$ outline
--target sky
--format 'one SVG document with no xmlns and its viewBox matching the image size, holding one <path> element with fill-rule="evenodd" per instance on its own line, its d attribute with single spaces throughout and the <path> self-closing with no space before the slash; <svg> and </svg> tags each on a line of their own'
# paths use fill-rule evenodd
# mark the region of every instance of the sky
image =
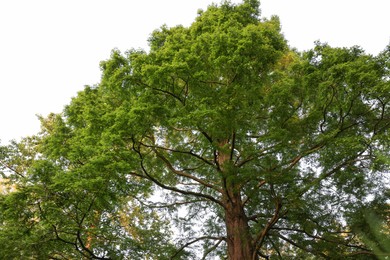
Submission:
<svg viewBox="0 0 390 260">
<path fill-rule="evenodd" d="M 151 32 L 164 24 L 168 26 L 182 25 L 188 26 L 194 21 L 198 9 L 206 9 L 208 5 L 221 0 L 144 0 L 140 1 L 120 0 L 0 0 L 0 140 L 3 145 L 12 139 L 18 140 L 22 137 L 35 134 L 39 131 L 40 125 L 36 115 L 46 116 L 51 112 L 59 113 L 84 86 L 98 84 L 101 76 L 99 65 L 100 61 L 108 59 L 113 48 L 123 51 L 134 48 L 148 49 L 147 40 Z M 326 42 L 335 47 L 350 47 L 358 44 L 369 53 L 376 55 L 390 43 L 390 0 L 262 0 L 261 5 L 262 17 L 280 16 L 283 33 L 291 46 L 301 51 L 311 49 L 316 41 Z M 240 3 L 240 0 L 232 0 L 233 3 Z"/>
</svg>

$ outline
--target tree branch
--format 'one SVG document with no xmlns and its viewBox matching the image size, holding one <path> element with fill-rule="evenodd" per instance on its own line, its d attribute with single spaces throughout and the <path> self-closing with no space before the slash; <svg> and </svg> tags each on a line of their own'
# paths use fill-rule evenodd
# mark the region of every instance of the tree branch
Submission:
<svg viewBox="0 0 390 260">
<path fill-rule="evenodd" d="M 143 144 L 141 145 L 143 145 L 150 148 L 160 149 L 163 150 L 175 153 L 187 154 L 192 156 L 196 158 L 209 165 L 214 166 L 216 166 L 213 163 L 199 155 L 194 153 L 191 151 L 182 151 L 174 149 L 158 146 L 154 146 Z"/>
<path fill-rule="evenodd" d="M 182 190 L 175 187 L 168 186 L 164 184 L 155 178 L 151 175 L 149 173 L 145 168 L 143 163 L 144 159 L 142 154 L 140 150 L 135 147 L 135 142 L 133 139 L 133 150 L 137 153 L 140 158 L 140 165 L 142 170 L 145 175 L 145 176 L 135 173 L 131 173 L 137 176 L 141 177 L 145 178 L 145 177 L 160 187 L 164 189 L 176 192 L 185 195 L 191 195 L 197 197 L 204 198 L 221 206 L 225 209 L 225 206 L 221 201 L 217 199 L 212 196 L 206 194 L 190 191 Z"/>
<path fill-rule="evenodd" d="M 190 195 L 207 199 L 212 202 L 216 203 L 224 208 L 225 208 L 225 205 L 219 200 L 209 195 L 201 193 L 191 191 L 187 191 L 179 189 L 175 187 L 168 186 L 162 183 L 148 173 L 144 166 L 142 160 L 141 162 L 141 167 L 144 173 L 148 178 L 150 180 L 160 187 L 164 189 L 180 193 L 184 195 Z"/>
<path fill-rule="evenodd" d="M 168 204 L 155 203 L 151 204 L 148 204 L 142 203 L 149 208 L 167 208 L 171 207 L 184 205 L 196 203 L 201 202 L 209 202 L 209 200 L 205 199 L 199 199 L 195 200 L 185 201 L 180 201 Z"/>
<path fill-rule="evenodd" d="M 304 230 L 300 229 L 289 228 L 279 227 L 272 227 L 271 229 L 275 230 L 279 230 L 292 231 L 302 233 L 306 235 L 311 238 L 316 239 L 335 244 L 342 245 L 346 247 L 354 248 L 366 251 L 370 251 L 368 249 L 360 246 L 356 245 L 349 244 L 341 241 L 333 241 L 329 239 L 325 238 L 322 237 L 317 235 L 313 235 Z M 344 233 L 342 232 L 337 232 L 340 233 Z M 329 233 L 331 232 L 326 232 Z"/>
<path fill-rule="evenodd" d="M 212 189 L 220 193 L 222 193 L 222 191 L 214 185 L 192 175 L 183 171 L 182 171 L 175 169 L 168 159 L 160 153 L 155 149 L 153 149 L 157 157 L 161 159 L 171 172 L 179 176 L 185 177 L 195 181 L 204 186 Z"/>
<path fill-rule="evenodd" d="M 348 159 L 335 166 L 335 167 L 327 172 L 320 174 L 320 176 L 316 178 L 304 187 L 303 187 L 299 193 L 300 197 L 301 196 L 307 192 L 310 188 L 319 183 L 323 180 L 329 177 L 337 172 L 343 167 L 355 162 L 361 161 L 362 160 L 357 158 L 362 155 L 365 151 L 366 150 L 361 151 L 361 152 L 354 156 L 349 157 Z"/>
<path fill-rule="evenodd" d="M 265 238 L 271 228 L 276 224 L 280 217 L 280 211 L 282 206 L 281 201 L 279 198 L 276 198 L 275 204 L 275 210 L 274 214 L 270 220 L 267 223 L 263 229 L 257 237 L 254 242 L 255 247 L 255 251 L 253 253 L 252 259 L 255 260 L 256 258 L 257 251 L 261 248 Z"/>
<path fill-rule="evenodd" d="M 328 256 L 321 252 L 315 251 L 311 249 L 309 249 L 299 244 L 280 234 L 277 234 L 276 236 L 287 242 L 292 245 L 303 250 L 303 251 L 316 255 L 316 254 L 320 255 L 325 258 L 328 258 Z"/>
<path fill-rule="evenodd" d="M 202 240 L 207 240 L 205 239 L 214 240 L 224 241 L 227 239 L 224 237 L 220 237 L 206 236 L 202 236 L 204 237 L 200 237 L 188 242 L 179 248 L 174 255 L 170 258 L 171 260 L 173 259 L 182 251 L 187 247 L 193 244 Z"/>
<path fill-rule="evenodd" d="M 4 163 L 1 159 L 0 161 L 0 165 L 1 165 L 5 168 L 9 170 L 14 173 L 23 178 L 25 178 L 25 176 L 21 173 L 19 172 L 11 166 L 6 163 Z"/>
<path fill-rule="evenodd" d="M 218 248 L 219 244 L 221 244 L 224 240 L 225 242 L 224 238 L 221 238 L 221 239 L 217 241 L 214 245 L 206 250 L 203 255 L 202 260 L 206 260 L 207 255 L 211 253 L 213 251 Z"/>
<path fill-rule="evenodd" d="M 159 92 L 166 94 L 174 98 L 179 101 L 182 105 L 185 105 L 185 101 L 183 101 L 180 97 L 173 93 L 169 91 L 161 89 L 154 87 L 151 86 L 141 81 L 139 81 L 140 84 L 151 89 L 156 91 Z"/>
<path fill-rule="evenodd" d="M 257 185 L 257 189 L 258 189 L 267 183 L 265 180 L 261 180 Z M 242 204 L 243 206 L 249 201 L 250 197 L 246 197 L 243 201 Z M 252 218 L 252 217 L 247 218 L 250 220 L 253 220 L 257 218 L 257 217 Z"/>
<path fill-rule="evenodd" d="M 89 254 L 90 258 L 95 259 L 108 260 L 112 258 L 110 258 L 100 257 L 96 256 L 92 250 L 91 250 L 85 245 L 81 236 L 81 232 L 83 224 L 84 221 L 88 214 L 91 210 L 93 205 L 96 198 L 97 197 L 93 197 L 92 200 L 89 205 L 87 210 L 83 215 L 79 223 L 78 222 L 79 228 L 76 235 L 78 243 L 80 244 L 82 250 L 83 250 Z M 77 243 L 76 244 L 77 246 Z"/>
</svg>

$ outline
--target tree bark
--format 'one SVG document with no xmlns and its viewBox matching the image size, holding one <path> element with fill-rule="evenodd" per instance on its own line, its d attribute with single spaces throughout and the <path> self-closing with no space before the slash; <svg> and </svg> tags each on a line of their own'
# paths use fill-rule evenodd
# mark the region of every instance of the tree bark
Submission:
<svg viewBox="0 0 390 260">
<path fill-rule="evenodd" d="M 253 258 L 255 248 L 253 244 L 253 241 L 248 223 L 248 219 L 245 213 L 240 192 L 240 186 L 236 179 L 235 172 L 228 169 L 231 167 L 226 167 L 229 162 L 232 158 L 226 146 L 229 145 L 229 140 L 225 139 L 218 143 L 219 148 L 217 161 L 222 175 L 224 186 L 223 202 L 225 210 L 225 221 L 227 236 L 227 251 L 229 260 L 252 260 Z M 232 150 L 234 145 L 232 144 L 230 148 Z"/>
<path fill-rule="evenodd" d="M 247 217 L 242 206 L 241 198 L 239 194 L 235 194 L 234 197 L 230 196 L 230 201 L 226 202 L 225 216 L 225 220 L 227 235 L 228 260 L 251 260 L 254 252 L 254 247 L 252 243 L 252 236 L 251 236 Z"/>
</svg>

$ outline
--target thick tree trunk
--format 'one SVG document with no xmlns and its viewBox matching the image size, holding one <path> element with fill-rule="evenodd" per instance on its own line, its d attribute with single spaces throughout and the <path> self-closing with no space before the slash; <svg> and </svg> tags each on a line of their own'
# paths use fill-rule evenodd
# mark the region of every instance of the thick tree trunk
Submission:
<svg viewBox="0 0 390 260">
<path fill-rule="evenodd" d="M 219 146 L 217 159 L 222 178 L 223 178 L 224 187 L 223 202 L 225 206 L 225 221 L 227 236 L 227 250 L 229 260 L 252 260 L 254 253 L 254 246 L 248 223 L 248 219 L 245 213 L 240 192 L 240 186 L 235 179 L 234 171 L 231 171 L 231 167 L 226 167 L 232 160 L 232 151 L 234 147 L 234 137 L 231 145 L 227 139 L 219 141 L 217 146 Z"/>
<path fill-rule="evenodd" d="M 252 238 L 250 233 L 248 224 L 248 220 L 243 209 L 240 197 L 238 193 L 236 196 L 230 198 L 226 205 L 225 220 L 227 234 L 228 260 L 252 260 L 254 250 L 252 242 Z"/>
</svg>

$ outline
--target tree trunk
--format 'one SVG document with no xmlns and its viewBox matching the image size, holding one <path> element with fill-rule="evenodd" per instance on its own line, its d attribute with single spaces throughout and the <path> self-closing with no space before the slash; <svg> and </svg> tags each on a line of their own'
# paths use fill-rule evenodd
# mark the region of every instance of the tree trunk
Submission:
<svg viewBox="0 0 390 260">
<path fill-rule="evenodd" d="M 234 171 L 231 171 L 231 167 L 226 167 L 232 159 L 231 156 L 231 152 L 234 146 L 234 137 L 232 142 L 229 146 L 229 140 L 225 139 L 218 142 L 218 155 L 217 159 L 223 180 L 224 184 L 224 189 L 223 200 L 225 207 L 225 221 L 227 236 L 227 250 L 229 260 L 254 260 L 254 247 L 248 223 L 248 219 L 245 213 L 240 192 L 240 184 L 235 181 Z"/>
<path fill-rule="evenodd" d="M 252 260 L 254 250 L 252 242 L 252 238 L 249 230 L 248 221 L 247 217 L 242 206 L 242 202 L 239 194 L 236 194 L 234 197 L 230 197 L 230 200 L 226 204 L 225 221 L 227 233 L 228 260 Z"/>
</svg>

